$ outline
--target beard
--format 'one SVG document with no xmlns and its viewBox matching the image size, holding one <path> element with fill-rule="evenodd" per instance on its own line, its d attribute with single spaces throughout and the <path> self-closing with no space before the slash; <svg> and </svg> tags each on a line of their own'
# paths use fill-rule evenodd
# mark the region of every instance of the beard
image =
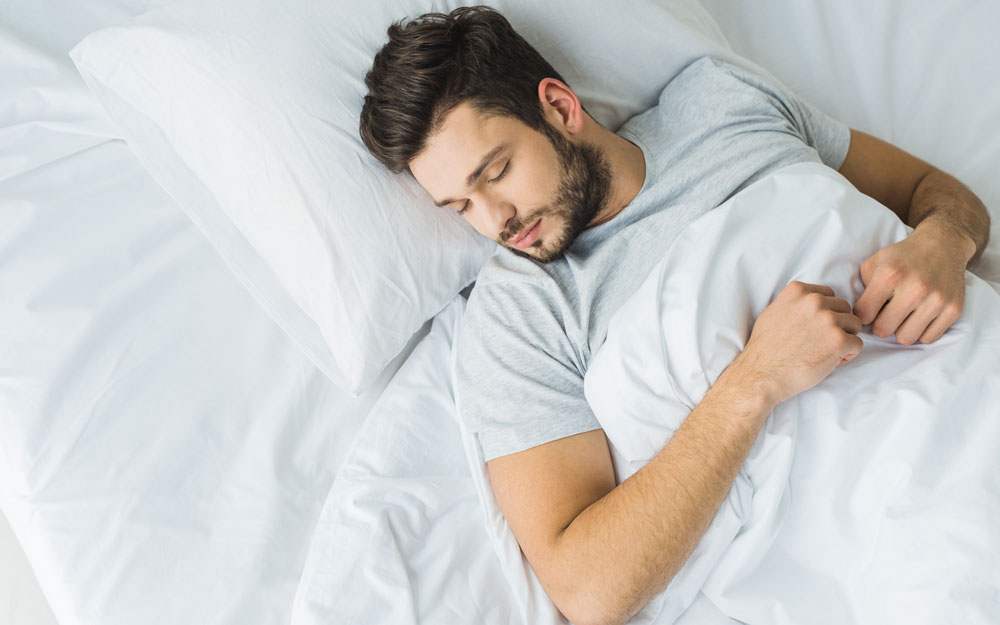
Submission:
<svg viewBox="0 0 1000 625">
<path fill-rule="evenodd" d="M 551 205 L 537 210 L 512 224 L 508 231 L 500 234 L 500 243 L 505 244 L 510 238 L 543 217 L 555 217 L 554 223 L 562 223 L 562 229 L 545 240 L 537 239 L 527 248 L 535 251 L 531 254 L 505 245 L 512 252 L 523 257 L 546 263 L 561 257 L 598 214 L 606 203 L 610 194 L 611 171 L 606 158 L 600 149 L 589 143 L 574 144 L 545 122 L 541 130 L 553 146 L 559 158 L 562 170 L 562 179 L 556 193 L 556 197 Z"/>
</svg>

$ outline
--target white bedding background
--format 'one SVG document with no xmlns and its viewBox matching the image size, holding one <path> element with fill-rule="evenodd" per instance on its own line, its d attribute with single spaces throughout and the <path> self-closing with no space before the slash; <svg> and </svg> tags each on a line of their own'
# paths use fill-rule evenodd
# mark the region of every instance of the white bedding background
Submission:
<svg viewBox="0 0 1000 625">
<path fill-rule="evenodd" d="M 332 385 L 259 307 L 204 238 L 121 142 L 65 53 L 88 32 L 145 10 L 147 2 L 80 3 L 58 0 L 0 3 L 0 328 L 0 506 L 11 526 L 0 522 L 0 580 L 17 580 L 0 586 L 0 624 L 25 625 L 48 623 L 241 623 L 286 621 L 314 526 L 333 478 L 367 412 L 403 358 L 398 359 L 369 394 L 356 399 Z M 46 601 L 32 584 L 39 578 Z"/>
<path fill-rule="evenodd" d="M 332 487 L 317 526 L 293 612 L 292 624 L 371 623 L 414 625 L 421 623 L 509 624 L 520 621 L 516 598 L 507 591 L 502 568 L 490 545 L 474 483 L 461 450 L 462 441 L 454 405 L 451 372 L 454 339 L 466 301 L 459 295 L 435 320 L 429 334 L 414 351 L 374 406 Z"/>
<path fill-rule="evenodd" d="M 208 245 L 115 138 L 65 54 L 85 33 L 143 11 L 148 2 L 78 3 L 60 0 L 10 0 L 0 5 L 0 323 L 19 332 L 0 334 L 0 501 L 61 623 L 278 622 L 294 614 L 295 623 L 326 623 L 348 613 L 364 622 L 456 622 L 511 623 L 528 614 L 534 623 L 559 622 L 550 605 L 529 595 L 529 571 L 515 547 L 497 541 L 505 529 L 502 517 L 478 507 L 484 471 L 460 478 L 466 457 L 453 414 L 445 407 L 456 303 L 446 311 L 434 334 L 365 428 L 358 430 L 378 392 L 353 405 L 332 390 L 230 274 Z M 703 0 L 736 50 L 767 68 L 792 88 L 850 125 L 895 143 L 964 180 L 987 204 L 994 216 L 993 241 L 978 273 L 1000 279 L 1000 191 L 994 175 L 1000 159 L 1000 86 L 988 77 L 1000 75 L 999 4 L 969 0 L 943 4 L 925 0 L 819 3 L 767 0 L 747 5 Z M 0 618 L 15 625 L 40 625 L 35 610 L 0 590 Z M 700 598 L 684 616 L 697 623 L 733 623 Z M 28 575 L 17 553 L 0 552 L 0 568 L 14 577 Z M 356 574 L 348 597 L 327 583 Z M 282 502 L 274 507 L 254 508 L 254 501 Z M 406 388 L 424 399 L 407 404 Z M 142 483 L 146 497 L 126 496 Z M 100 486 L 84 478 L 97 469 Z"/>
</svg>

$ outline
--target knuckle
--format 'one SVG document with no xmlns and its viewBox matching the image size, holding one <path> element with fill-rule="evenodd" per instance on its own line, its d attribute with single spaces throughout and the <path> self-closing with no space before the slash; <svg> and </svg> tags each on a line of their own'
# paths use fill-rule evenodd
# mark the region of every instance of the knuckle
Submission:
<svg viewBox="0 0 1000 625">
<path fill-rule="evenodd" d="M 872 321 L 875 315 L 873 313 L 870 306 L 865 303 L 859 303 L 854 305 L 854 310 L 860 322 L 864 325 L 866 325 Z"/>
<path fill-rule="evenodd" d="M 853 347 L 852 336 L 842 332 L 838 336 L 836 344 L 836 348 L 840 351 Z"/>
<path fill-rule="evenodd" d="M 797 280 L 789 282 L 785 288 L 793 294 L 802 294 L 805 290 L 805 286 L 803 282 Z"/>
<path fill-rule="evenodd" d="M 961 314 L 964 306 L 960 303 L 953 302 L 945 305 L 943 313 L 956 320 Z"/>
<path fill-rule="evenodd" d="M 902 278 L 903 274 L 902 268 L 896 261 L 888 261 L 880 267 L 879 273 L 881 279 L 891 285 L 897 285 Z"/>
<path fill-rule="evenodd" d="M 936 290 L 931 290 L 926 296 L 926 301 L 930 306 L 936 310 L 942 310 L 946 304 L 946 299 L 943 293 Z"/>
<path fill-rule="evenodd" d="M 910 295 L 916 299 L 923 299 L 928 297 L 932 292 L 932 290 L 926 282 L 922 281 L 915 281 L 910 288 Z"/>
</svg>

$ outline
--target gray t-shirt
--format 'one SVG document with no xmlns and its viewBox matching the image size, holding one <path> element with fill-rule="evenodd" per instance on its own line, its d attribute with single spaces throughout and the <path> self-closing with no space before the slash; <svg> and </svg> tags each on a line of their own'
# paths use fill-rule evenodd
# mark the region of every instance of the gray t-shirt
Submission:
<svg viewBox="0 0 1000 625">
<path fill-rule="evenodd" d="M 611 315 L 639 286 L 685 226 L 754 181 L 782 167 L 802 161 L 820 162 L 839 170 L 850 143 L 849 128 L 813 107 L 780 85 L 757 74 L 716 58 L 704 57 L 687 66 L 663 90 L 656 106 L 628 120 L 616 133 L 640 147 L 646 160 L 646 178 L 636 198 L 611 220 L 583 231 L 562 257 L 546 264 L 526 259 L 500 247 L 481 271 L 468 302 L 457 345 L 456 384 L 462 418 L 479 441 L 487 460 L 600 427 L 584 396 L 583 380 L 593 355 L 603 342 Z"/>
</svg>

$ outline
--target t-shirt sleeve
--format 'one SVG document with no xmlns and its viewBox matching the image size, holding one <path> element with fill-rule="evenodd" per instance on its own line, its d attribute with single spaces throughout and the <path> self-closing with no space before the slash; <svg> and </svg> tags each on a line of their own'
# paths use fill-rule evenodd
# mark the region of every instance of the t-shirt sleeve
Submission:
<svg viewBox="0 0 1000 625">
<path fill-rule="evenodd" d="M 525 283 L 498 283 L 474 287 L 458 336 L 455 375 L 460 416 L 473 434 L 477 436 L 487 461 L 564 437 L 601 428 L 585 399 L 581 361 L 566 333 L 557 304 L 539 287 Z"/>
<path fill-rule="evenodd" d="M 805 143 L 816 150 L 824 164 L 834 169 L 839 169 L 847 155 L 850 143 L 850 128 L 844 123 L 832 117 L 785 86 L 776 79 L 764 76 L 722 60 L 714 59 L 715 63 L 737 78 L 767 95 L 777 111 L 789 122 L 796 133 Z"/>
</svg>

